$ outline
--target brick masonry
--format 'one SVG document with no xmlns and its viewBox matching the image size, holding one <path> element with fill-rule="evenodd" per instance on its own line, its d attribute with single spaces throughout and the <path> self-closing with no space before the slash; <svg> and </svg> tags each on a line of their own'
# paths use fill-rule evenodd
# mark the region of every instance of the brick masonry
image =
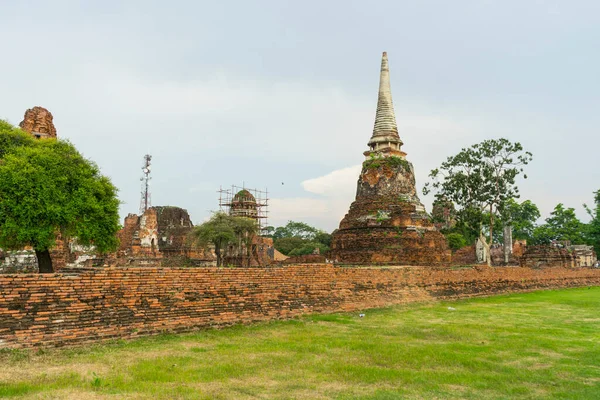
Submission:
<svg viewBox="0 0 600 400">
<path fill-rule="evenodd" d="M 292 318 L 303 314 L 353 311 L 411 302 L 461 298 L 540 289 L 600 285 L 600 270 L 588 268 L 553 268 L 537 269 L 518 267 L 439 268 L 429 267 L 348 268 L 322 264 L 267 268 L 112 268 L 75 275 L 57 274 L 20 274 L 0 276 L 0 347 L 13 348 L 41 346 L 58 346 L 100 341 L 113 338 L 131 338 L 163 332 L 179 332 L 203 328 L 258 321 Z"/>
</svg>

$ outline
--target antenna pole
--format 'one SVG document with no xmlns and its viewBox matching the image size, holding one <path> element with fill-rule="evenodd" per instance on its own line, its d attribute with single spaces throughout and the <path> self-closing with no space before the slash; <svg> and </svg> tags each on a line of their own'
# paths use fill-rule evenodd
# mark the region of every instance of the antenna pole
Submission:
<svg viewBox="0 0 600 400">
<path fill-rule="evenodd" d="M 142 168 L 143 174 L 140 180 L 142 183 L 141 197 L 140 206 L 140 215 L 145 213 L 146 210 L 151 207 L 151 196 L 149 186 L 151 167 L 151 163 L 152 157 L 149 153 L 144 156 L 144 162 Z"/>
</svg>

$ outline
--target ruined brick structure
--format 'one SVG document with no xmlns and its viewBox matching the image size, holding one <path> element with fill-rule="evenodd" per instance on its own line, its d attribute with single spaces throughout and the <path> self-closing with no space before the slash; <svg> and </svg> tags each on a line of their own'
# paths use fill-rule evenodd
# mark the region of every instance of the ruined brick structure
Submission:
<svg viewBox="0 0 600 400">
<path fill-rule="evenodd" d="M 524 254 L 520 259 L 520 265 L 523 267 L 535 268 L 552 267 L 561 267 L 572 268 L 576 266 L 576 259 L 574 254 L 565 247 L 561 247 L 546 245 L 541 245 L 537 246 L 528 246 Z"/>
<path fill-rule="evenodd" d="M 252 239 L 248 249 L 244 243 L 235 244 L 231 244 L 227 247 L 224 258 L 224 263 L 227 265 L 259 267 L 257 266 L 267 266 L 277 261 L 282 255 L 274 248 L 273 239 L 256 235 Z M 259 212 L 260 205 L 253 194 L 248 190 L 244 188 L 236 193 L 229 204 L 229 216 L 255 219 L 260 231 L 260 225 L 259 220 L 262 216 Z"/>
<path fill-rule="evenodd" d="M 239 323 L 290 318 L 309 313 L 345 312 L 412 302 L 464 298 L 511 292 L 594 285 L 600 285 L 600 268 L 559 268 L 535 269 L 516 267 L 481 267 L 456 269 L 432 267 L 345 268 L 328 265 L 305 265 L 267 268 L 116 268 L 101 269 L 75 275 L 53 274 L 30 274 L 0 275 L 0 349 L 39 346 L 57 346 L 80 343 L 88 343 L 117 338 L 131 338 L 164 332 L 177 332 Z"/>
<path fill-rule="evenodd" d="M 525 252 L 520 258 L 520 265 L 524 267 L 534 268 L 547 267 L 564 267 L 568 268 L 585 267 L 590 267 L 595 265 L 597 258 L 592 246 L 582 245 L 559 245 L 553 244 L 549 245 L 527 246 Z"/>
<path fill-rule="evenodd" d="M 594 250 L 594 246 L 584 245 L 573 245 L 569 248 L 574 254 L 576 258 L 576 267 L 586 267 L 595 266 L 597 260 L 597 256 Z"/>
<path fill-rule="evenodd" d="M 400 149 L 403 144 L 399 136 L 392 102 L 387 54 L 383 52 L 377 110 L 373 134 L 368 143 L 369 150 L 364 153 L 366 157 L 358 182 L 356 198 L 337 230 L 333 233 L 331 255 L 335 262 L 353 264 L 442 265 L 450 262 L 451 255 L 445 237 L 435 228 L 420 201 L 416 189 L 413 165 L 405 159 L 406 154 Z"/>
<path fill-rule="evenodd" d="M 57 132 L 53 122 L 53 116 L 48 110 L 42 107 L 37 106 L 30 109 L 28 109 L 25 113 L 23 121 L 19 124 L 20 128 L 38 138 L 57 138 Z"/>
<path fill-rule="evenodd" d="M 193 227 L 189 214 L 185 209 L 171 206 L 155 206 L 148 209 L 140 216 L 131 213 L 125 218 L 124 226 L 118 234 L 120 245 L 116 258 L 122 263 L 129 263 L 143 261 L 152 264 L 164 263 L 161 259 L 168 258 L 182 258 L 205 262 L 212 262 L 215 258 L 209 253 L 192 244 L 188 236 Z"/>
<path fill-rule="evenodd" d="M 256 199 L 248 190 L 243 189 L 236 193 L 233 198 L 229 209 L 230 211 L 230 215 L 236 217 L 243 217 L 256 219 L 258 216 L 258 209 Z"/>
</svg>

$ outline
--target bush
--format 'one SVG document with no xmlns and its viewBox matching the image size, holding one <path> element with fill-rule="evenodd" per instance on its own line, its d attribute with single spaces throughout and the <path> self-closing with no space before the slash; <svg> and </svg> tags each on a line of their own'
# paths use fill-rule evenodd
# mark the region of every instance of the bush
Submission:
<svg viewBox="0 0 600 400">
<path fill-rule="evenodd" d="M 459 233 L 450 233 L 446 235 L 446 236 L 449 246 L 452 250 L 457 250 L 464 247 L 468 245 L 467 241 L 463 235 Z"/>
<path fill-rule="evenodd" d="M 321 254 L 329 250 L 329 248 L 321 243 L 315 242 L 309 242 L 298 248 L 292 250 L 288 255 L 291 256 L 299 256 L 304 255 L 313 254 L 316 248 L 318 248 Z"/>
</svg>

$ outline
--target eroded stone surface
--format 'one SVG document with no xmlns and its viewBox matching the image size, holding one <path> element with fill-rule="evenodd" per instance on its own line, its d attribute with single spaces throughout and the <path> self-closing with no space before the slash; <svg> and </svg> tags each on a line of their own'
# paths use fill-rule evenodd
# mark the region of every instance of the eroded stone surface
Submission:
<svg viewBox="0 0 600 400">
<path fill-rule="evenodd" d="M 116 258 L 121 262 L 125 260 L 136 261 L 153 259 L 157 263 L 166 258 L 183 258 L 211 263 L 214 259 L 211 253 L 194 245 L 189 238 L 193 225 L 187 210 L 178 207 L 168 206 L 156 206 L 150 208 L 142 215 L 129 214 L 125 219 L 123 228 L 118 234 L 120 242 L 120 247 Z"/>
<path fill-rule="evenodd" d="M 382 61 L 378 105 L 374 132 L 368 144 L 370 149 L 364 153 L 367 157 L 358 180 L 356 198 L 337 230 L 333 233 L 331 255 L 334 262 L 355 264 L 439 265 L 449 263 L 451 256 L 445 237 L 436 230 L 417 194 L 413 165 L 405 159 L 405 153 L 400 150 L 402 143 L 397 132 L 389 85 L 389 68 L 385 52 Z"/>
<path fill-rule="evenodd" d="M 23 121 L 19 124 L 20 128 L 38 138 L 57 138 L 57 132 L 53 122 L 53 116 L 48 110 L 42 107 L 37 106 L 26 110 Z"/>
</svg>

